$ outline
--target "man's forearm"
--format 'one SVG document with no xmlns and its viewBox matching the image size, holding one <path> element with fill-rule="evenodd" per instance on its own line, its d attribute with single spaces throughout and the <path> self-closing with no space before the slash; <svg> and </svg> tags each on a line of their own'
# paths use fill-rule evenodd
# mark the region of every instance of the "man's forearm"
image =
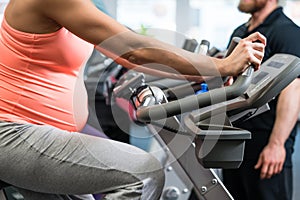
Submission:
<svg viewBox="0 0 300 200">
<path fill-rule="evenodd" d="M 277 144 L 284 145 L 284 144 L 295 124 L 298 118 L 298 116 L 300 109 L 300 79 L 296 79 L 288 86 L 282 91 L 279 97 L 277 106 L 276 115 L 276 119 L 273 128 L 271 136 L 269 140 L 269 144 Z"/>
</svg>

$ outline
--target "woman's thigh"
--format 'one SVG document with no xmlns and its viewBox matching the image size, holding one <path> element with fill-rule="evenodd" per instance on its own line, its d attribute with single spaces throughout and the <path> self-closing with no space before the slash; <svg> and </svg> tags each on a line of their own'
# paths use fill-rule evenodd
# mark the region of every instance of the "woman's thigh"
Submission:
<svg viewBox="0 0 300 200">
<path fill-rule="evenodd" d="M 2 122 L 0 124 L 0 148 L 1 152 L 0 159 L 0 179 L 15 186 L 33 191 L 60 194 L 89 194 L 110 191 L 124 187 L 124 185 L 136 184 L 140 180 L 145 179 L 153 173 L 161 173 L 161 165 L 150 154 L 130 145 L 102 138 L 64 131 L 50 126 L 25 125 Z M 154 180 L 160 185 L 161 180 Z"/>
</svg>

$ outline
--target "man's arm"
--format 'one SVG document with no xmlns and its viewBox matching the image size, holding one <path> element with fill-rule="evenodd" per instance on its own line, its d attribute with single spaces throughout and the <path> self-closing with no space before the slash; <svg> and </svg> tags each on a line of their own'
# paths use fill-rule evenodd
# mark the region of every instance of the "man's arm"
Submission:
<svg viewBox="0 0 300 200">
<path fill-rule="evenodd" d="M 300 79 L 298 78 L 295 80 L 283 90 L 279 96 L 276 113 L 276 118 L 270 138 L 268 143 L 263 150 L 260 155 L 257 164 L 255 165 L 255 169 L 261 168 L 261 172 L 260 175 L 261 179 L 270 178 L 274 175 L 281 172 L 286 157 L 286 153 L 284 145 L 292 130 L 296 123 L 300 109 Z"/>
</svg>

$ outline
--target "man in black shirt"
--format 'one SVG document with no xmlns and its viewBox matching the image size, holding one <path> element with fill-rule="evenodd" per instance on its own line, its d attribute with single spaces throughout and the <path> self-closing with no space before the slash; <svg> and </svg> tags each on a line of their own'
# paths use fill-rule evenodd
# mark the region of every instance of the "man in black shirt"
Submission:
<svg viewBox="0 0 300 200">
<path fill-rule="evenodd" d="M 244 161 L 239 169 L 228 170 L 223 170 L 224 182 L 226 186 L 236 200 L 291 200 L 293 191 L 292 170 L 292 156 L 294 143 L 296 132 L 295 126 L 298 116 L 300 105 L 300 79 L 298 78 L 288 86 L 273 100 L 269 103 L 270 110 L 251 119 L 238 124 L 238 127 L 251 131 L 252 135 L 252 139 L 246 142 Z M 300 57 L 300 28 L 291 21 L 283 12 L 283 8 L 278 5 L 278 0 L 241 0 L 238 7 L 241 12 L 252 14 L 249 21 L 235 29 L 232 35 L 243 38 L 254 32 L 258 31 L 267 37 L 264 61 L 277 53 L 287 53 Z"/>
</svg>

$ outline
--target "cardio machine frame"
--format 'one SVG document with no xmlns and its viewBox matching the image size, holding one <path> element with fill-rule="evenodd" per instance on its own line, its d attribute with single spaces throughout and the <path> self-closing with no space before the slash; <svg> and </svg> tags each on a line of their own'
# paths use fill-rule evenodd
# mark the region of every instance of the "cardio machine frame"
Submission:
<svg viewBox="0 0 300 200">
<path fill-rule="evenodd" d="M 233 199 L 223 183 L 212 169 L 207 169 L 207 167 L 214 167 L 225 166 L 225 168 L 238 167 L 242 160 L 236 160 L 235 163 L 229 163 L 220 156 L 212 156 L 206 160 L 199 157 L 199 152 L 196 148 L 203 143 L 203 139 L 210 137 L 216 141 L 223 137 L 230 142 L 235 142 L 240 140 L 237 145 L 242 151 L 237 156 L 243 158 L 243 147 L 245 139 L 250 139 L 250 133 L 244 130 L 237 129 L 231 126 L 231 122 L 241 119 L 245 120 L 252 117 L 257 114 L 266 110 L 268 102 L 274 97 L 300 74 L 300 63 L 299 58 L 291 55 L 283 54 L 276 54 L 262 65 L 263 71 L 254 72 L 254 78 L 252 78 L 252 73 L 251 69 L 239 77 L 235 83 L 229 87 L 213 89 L 209 92 L 179 99 L 168 103 L 155 87 L 146 90 L 143 74 L 133 75 L 130 80 L 121 86 L 116 88 L 114 92 L 115 97 L 129 96 L 135 108 L 134 115 L 137 122 L 147 124 L 148 128 L 153 132 L 157 141 L 164 147 L 164 151 L 168 154 L 171 159 L 165 165 L 173 167 L 182 180 L 185 180 L 188 189 L 193 189 L 199 199 Z M 227 114 L 220 124 L 214 124 L 216 128 L 203 129 L 204 126 L 213 127 L 206 123 L 210 122 L 211 117 L 218 116 L 223 113 Z M 214 101 L 215 105 L 211 105 L 211 96 L 215 97 Z M 184 115 L 181 121 L 175 116 Z M 217 152 L 221 152 L 224 146 L 223 143 Z M 136 89 L 140 86 L 144 87 L 141 89 Z M 262 76 L 262 73 L 267 73 L 267 75 Z M 158 91 L 158 97 L 154 94 Z M 135 101 L 138 95 L 139 100 Z M 218 134 L 213 135 L 213 131 Z M 225 90 L 225 96 L 218 93 L 224 94 Z"/>
</svg>

